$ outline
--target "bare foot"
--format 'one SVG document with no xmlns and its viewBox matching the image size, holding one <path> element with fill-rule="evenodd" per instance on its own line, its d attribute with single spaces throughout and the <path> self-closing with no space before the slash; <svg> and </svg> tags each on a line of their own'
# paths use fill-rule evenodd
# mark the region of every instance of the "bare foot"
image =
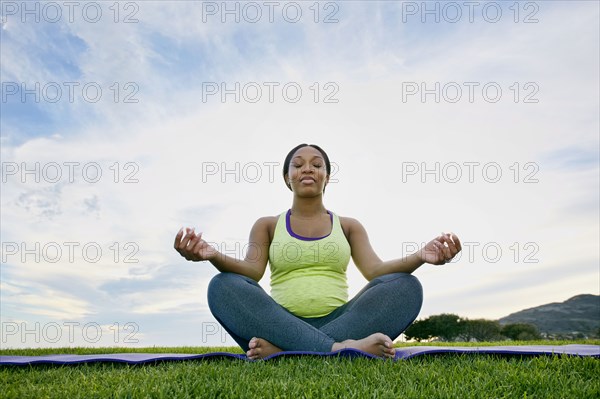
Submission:
<svg viewBox="0 0 600 399">
<path fill-rule="evenodd" d="M 375 333 L 367 337 L 359 340 L 346 340 L 339 343 L 334 343 L 332 347 L 332 351 L 335 351 L 346 348 L 350 348 L 357 349 L 362 351 L 379 357 L 390 358 L 395 358 L 395 348 L 393 348 L 393 342 L 387 335 L 380 333 Z"/>
<path fill-rule="evenodd" d="M 247 357 L 252 360 L 263 359 L 268 356 L 282 351 L 281 349 L 275 346 L 266 340 L 265 339 L 253 337 L 248 343 L 249 349 L 246 354 Z"/>
</svg>

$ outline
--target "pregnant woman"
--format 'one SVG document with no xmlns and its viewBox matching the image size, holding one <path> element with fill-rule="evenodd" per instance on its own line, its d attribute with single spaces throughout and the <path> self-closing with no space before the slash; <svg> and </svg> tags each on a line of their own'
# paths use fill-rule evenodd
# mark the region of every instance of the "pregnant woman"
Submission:
<svg viewBox="0 0 600 399">
<path fill-rule="evenodd" d="M 250 232 L 248 250 L 243 260 L 230 257 L 219 252 L 192 228 L 182 228 L 175 237 L 175 249 L 186 259 L 192 261 L 210 261 L 220 272 L 211 281 L 208 288 L 208 304 L 213 315 L 251 359 L 260 359 L 281 351 L 308 351 L 327 352 L 347 348 L 353 348 L 381 357 L 394 357 L 393 341 L 416 319 L 422 304 L 422 289 L 418 280 L 411 273 L 425 263 L 439 265 L 450 261 L 462 248 L 457 235 L 445 233 L 435 238 L 414 254 L 399 259 L 382 261 L 373 250 L 364 227 L 356 219 L 340 216 L 324 207 L 323 196 L 332 170 L 327 154 L 317 145 L 300 144 L 289 152 L 283 165 L 283 179 L 293 195 L 291 208 L 277 215 L 258 218 Z M 368 281 L 367 285 L 349 302 L 346 272 L 350 258 Z M 268 262 L 271 272 L 271 295 L 267 294 L 258 283 L 264 274 Z"/>
</svg>

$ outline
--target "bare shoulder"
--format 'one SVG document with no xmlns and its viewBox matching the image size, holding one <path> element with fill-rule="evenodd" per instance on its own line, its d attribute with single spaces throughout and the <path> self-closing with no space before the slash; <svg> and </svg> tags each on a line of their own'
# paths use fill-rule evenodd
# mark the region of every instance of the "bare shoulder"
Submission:
<svg viewBox="0 0 600 399">
<path fill-rule="evenodd" d="M 257 229 L 264 234 L 264 233 L 268 234 L 269 240 L 273 240 L 272 239 L 279 216 L 266 216 L 258 218 L 253 227 L 253 230 Z"/>
<path fill-rule="evenodd" d="M 275 216 L 264 216 L 257 219 L 257 223 L 270 223 L 274 221 L 276 222 L 279 216 L 277 215 Z"/>
<path fill-rule="evenodd" d="M 343 231 L 348 239 L 349 239 L 352 232 L 357 230 L 358 229 L 362 228 L 362 226 L 360 222 L 356 219 L 355 218 L 339 216 L 341 226 Z"/>
<path fill-rule="evenodd" d="M 360 223 L 357 219 L 345 216 L 339 216 L 340 222 L 343 225 L 341 226 L 346 226 L 350 227 L 354 225 L 360 224 Z"/>
<path fill-rule="evenodd" d="M 277 224 L 278 216 L 265 216 L 258 218 L 257 221 L 256 220 L 255 225 L 262 227 L 273 227 Z"/>
</svg>

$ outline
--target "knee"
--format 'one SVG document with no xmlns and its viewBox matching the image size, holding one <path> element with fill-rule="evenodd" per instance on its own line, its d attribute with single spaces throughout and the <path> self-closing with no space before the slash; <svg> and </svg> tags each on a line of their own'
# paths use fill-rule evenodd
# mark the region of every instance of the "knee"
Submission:
<svg viewBox="0 0 600 399">
<path fill-rule="evenodd" d="M 407 287 L 415 296 L 419 298 L 419 302 L 422 302 L 423 296 L 423 291 L 422 286 L 420 282 L 417 277 L 411 274 L 407 274 L 405 278 L 405 283 Z"/>
<path fill-rule="evenodd" d="M 423 293 L 422 285 L 421 284 L 417 277 L 411 274 L 406 276 L 406 283 L 410 288 L 416 294 L 422 299 Z"/>
<path fill-rule="evenodd" d="M 423 293 L 422 292 L 422 287 L 420 282 L 417 277 L 411 274 L 405 273 L 390 273 L 385 275 L 383 275 L 376 278 L 382 282 L 394 282 L 398 284 L 402 285 L 409 289 Z"/>
<path fill-rule="evenodd" d="M 421 309 L 423 302 L 423 291 L 422 286 L 418 278 L 412 275 L 407 275 L 405 282 L 404 288 L 408 291 L 412 299 L 412 303 L 414 308 L 414 318 L 416 318 Z"/>
<path fill-rule="evenodd" d="M 211 280 L 209 284 L 209 288 L 212 287 L 219 287 L 223 284 L 225 284 L 229 281 L 234 279 L 233 273 L 219 272 L 221 273 L 216 274 Z"/>
<path fill-rule="evenodd" d="M 227 281 L 228 279 L 227 273 L 219 273 L 214 276 L 210 281 L 208 287 L 208 292 L 211 293 L 209 292 L 219 291 Z"/>
<path fill-rule="evenodd" d="M 401 293 L 410 297 L 415 305 L 420 309 L 423 301 L 423 289 L 421 284 L 417 277 L 411 274 L 403 273 L 392 273 L 380 277 L 385 281 L 395 285 L 395 292 Z"/>
<path fill-rule="evenodd" d="M 214 302 L 218 301 L 218 298 L 222 298 L 224 294 L 225 295 L 232 290 L 235 290 L 235 287 L 241 283 L 244 283 L 247 278 L 241 275 L 233 273 L 222 272 L 214 276 L 209 283 L 207 291 L 209 306 Z"/>
<path fill-rule="evenodd" d="M 223 273 L 219 273 L 211 279 L 207 288 L 207 296 L 208 304 L 212 311 L 213 303 L 219 303 L 217 298 L 221 296 L 221 294 L 224 284 L 224 279 L 222 276 Z"/>
</svg>

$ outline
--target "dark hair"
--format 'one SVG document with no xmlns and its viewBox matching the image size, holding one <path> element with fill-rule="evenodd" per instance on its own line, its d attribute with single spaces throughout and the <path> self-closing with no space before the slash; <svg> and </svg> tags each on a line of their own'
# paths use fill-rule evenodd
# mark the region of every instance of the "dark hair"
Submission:
<svg viewBox="0 0 600 399">
<path fill-rule="evenodd" d="M 308 144 L 304 143 L 298 145 L 291 150 L 287 155 L 284 162 L 283 169 L 283 173 L 284 181 L 287 187 L 292 191 L 291 187 L 285 179 L 285 175 L 289 173 L 289 166 L 292 157 L 298 149 L 309 146 L 314 148 L 318 150 L 324 158 L 326 169 L 328 176 L 331 172 L 331 165 L 328 157 L 324 150 L 318 146 L 314 144 Z"/>
</svg>

